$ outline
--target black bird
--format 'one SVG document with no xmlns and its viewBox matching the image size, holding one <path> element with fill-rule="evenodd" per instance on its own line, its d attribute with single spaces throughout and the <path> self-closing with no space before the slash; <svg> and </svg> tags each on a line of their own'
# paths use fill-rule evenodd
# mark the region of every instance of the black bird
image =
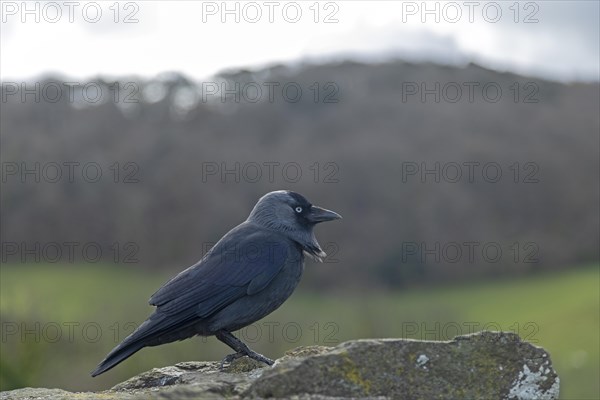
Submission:
<svg viewBox="0 0 600 400">
<path fill-rule="evenodd" d="M 157 307 L 153 314 L 120 344 L 113 349 L 90 375 L 97 376 L 112 368 L 144 347 L 160 345 L 196 336 L 214 336 L 237 352 L 224 358 L 223 364 L 244 355 L 272 366 L 273 360 L 253 351 L 231 333 L 264 317 L 279 307 L 293 292 L 300 280 L 304 267 L 304 253 L 319 261 L 326 256 L 316 239 L 313 229 L 316 224 L 341 218 L 340 214 L 312 205 L 300 194 L 290 191 L 273 191 L 259 199 L 246 221 L 231 230 L 199 261 L 170 280 L 151 296 L 149 303 Z"/>
</svg>

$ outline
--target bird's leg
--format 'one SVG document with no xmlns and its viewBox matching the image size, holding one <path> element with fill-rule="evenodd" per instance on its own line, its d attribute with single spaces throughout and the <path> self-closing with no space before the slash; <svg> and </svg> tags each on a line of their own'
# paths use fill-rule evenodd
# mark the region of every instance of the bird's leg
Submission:
<svg viewBox="0 0 600 400">
<path fill-rule="evenodd" d="M 274 361 L 264 356 L 249 349 L 247 345 L 230 333 L 224 330 L 219 330 L 216 334 L 217 339 L 226 344 L 230 347 L 236 351 L 236 353 L 229 355 L 223 359 L 221 365 L 226 362 L 230 362 L 236 359 L 245 355 L 257 361 L 262 362 L 268 365 L 273 365 Z"/>
</svg>

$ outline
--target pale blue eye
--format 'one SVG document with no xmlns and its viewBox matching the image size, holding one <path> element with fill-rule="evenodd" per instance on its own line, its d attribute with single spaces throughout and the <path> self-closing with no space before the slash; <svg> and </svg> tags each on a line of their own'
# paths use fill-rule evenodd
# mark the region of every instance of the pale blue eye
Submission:
<svg viewBox="0 0 600 400">
<path fill-rule="evenodd" d="M 303 211 L 302 207 L 299 206 L 295 208 L 295 210 L 297 213 L 301 213 Z"/>
</svg>

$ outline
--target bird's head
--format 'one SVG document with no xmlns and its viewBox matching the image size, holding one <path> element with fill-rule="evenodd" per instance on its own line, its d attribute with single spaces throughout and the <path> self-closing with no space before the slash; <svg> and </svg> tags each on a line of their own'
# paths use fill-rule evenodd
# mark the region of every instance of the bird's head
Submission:
<svg viewBox="0 0 600 400">
<path fill-rule="evenodd" d="M 283 190 L 266 193 L 257 203 L 248 217 L 248 221 L 286 235 L 300 244 L 307 253 L 319 260 L 326 256 L 316 240 L 313 231 L 314 226 L 318 223 L 342 218 L 338 213 L 313 205 L 303 196 L 295 192 Z"/>
</svg>

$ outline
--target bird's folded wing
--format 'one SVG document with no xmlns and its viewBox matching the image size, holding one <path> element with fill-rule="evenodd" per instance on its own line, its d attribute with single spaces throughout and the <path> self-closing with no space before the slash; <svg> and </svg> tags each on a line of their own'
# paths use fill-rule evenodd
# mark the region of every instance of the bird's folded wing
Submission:
<svg viewBox="0 0 600 400">
<path fill-rule="evenodd" d="M 194 313 L 199 317 L 204 318 L 217 311 L 245 295 L 251 295 L 263 290 L 280 271 L 288 258 L 290 244 L 280 236 L 268 231 L 252 229 L 245 227 L 238 227 L 226 235 L 204 258 L 169 281 L 150 298 L 150 304 L 158 307 L 160 313 L 170 314 L 189 313 L 194 307 Z"/>
</svg>

